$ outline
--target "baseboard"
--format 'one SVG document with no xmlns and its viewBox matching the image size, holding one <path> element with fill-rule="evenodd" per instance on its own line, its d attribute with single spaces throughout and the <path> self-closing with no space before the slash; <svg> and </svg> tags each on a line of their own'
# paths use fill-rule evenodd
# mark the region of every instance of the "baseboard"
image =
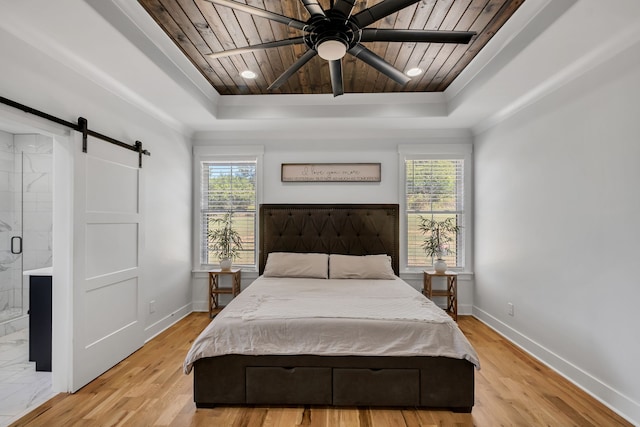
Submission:
<svg viewBox="0 0 640 427">
<path fill-rule="evenodd" d="M 205 299 L 200 301 L 194 301 L 192 304 L 192 308 L 194 312 L 208 312 L 208 303 Z"/>
<path fill-rule="evenodd" d="M 458 307 L 458 315 L 473 315 L 473 306 L 469 304 L 459 304 Z"/>
<path fill-rule="evenodd" d="M 568 361 L 491 315 L 477 307 L 473 306 L 472 310 L 473 316 L 520 348 L 534 358 L 547 366 L 624 418 L 635 425 L 640 425 L 640 404 L 614 389 Z"/>
<path fill-rule="evenodd" d="M 176 323 L 194 311 L 193 308 L 193 303 L 189 303 L 166 316 L 153 324 L 149 326 L 145 329 L 145 337 L 146 335 L 145 344 L 151 340 L 174 324 Z"/>
</svg>

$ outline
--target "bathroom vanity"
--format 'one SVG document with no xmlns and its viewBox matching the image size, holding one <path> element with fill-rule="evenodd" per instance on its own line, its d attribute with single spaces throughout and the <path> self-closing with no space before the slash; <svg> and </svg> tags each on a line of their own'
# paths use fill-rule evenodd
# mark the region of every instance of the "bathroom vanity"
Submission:
<svg viewBox="0 0 640 427">
<path fill-rule="evenodd" d="M 52 267 L 24 271 L 24 275 L 29 277 L 29 360 L 35 362 L 36 366 L 36 371 L 51 371 L 52 347 Z"/>
</svg>

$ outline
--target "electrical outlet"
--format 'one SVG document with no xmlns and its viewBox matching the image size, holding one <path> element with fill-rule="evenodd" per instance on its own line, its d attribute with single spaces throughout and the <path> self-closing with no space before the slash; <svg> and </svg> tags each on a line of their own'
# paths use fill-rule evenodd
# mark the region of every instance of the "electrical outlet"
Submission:
<svg viewBox="0 0 640 427">
<path fill-rule="evenodd" d="M 513 304 L 509 302 L 507 305 L 507 314 L 511 316 L 514 316 L 514 306 Z"/>
<path fill-rule="evenodd" d="M 153 300 L 149 302 L 149 313 L 151 314 L 155 313 L 156 309 L 155 304 L 156 304 L 155 300 Z"/>
</svg>

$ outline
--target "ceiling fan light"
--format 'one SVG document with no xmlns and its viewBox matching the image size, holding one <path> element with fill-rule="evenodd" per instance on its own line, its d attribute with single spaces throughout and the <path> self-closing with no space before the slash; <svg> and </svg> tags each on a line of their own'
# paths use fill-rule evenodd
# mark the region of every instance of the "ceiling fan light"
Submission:
<svg viewBox="0 0 640 427">
<path fill-rule="evenodd" d="M 316 48 L 318 55 L 322 58 L 326 60 L 337 60 L 342 58 L 346 53 L 346 46 L 343 42 L 336 40 L 325 40 L 318 44 Z"/>
<path fill-rule="evenodd" d="M 405 74 L 410 77 L 412 77 L 420 75 L 420 74 L 424 71 L 420 68 L 415 67 L 408 70 L 407 70 Z"/>
</svg>

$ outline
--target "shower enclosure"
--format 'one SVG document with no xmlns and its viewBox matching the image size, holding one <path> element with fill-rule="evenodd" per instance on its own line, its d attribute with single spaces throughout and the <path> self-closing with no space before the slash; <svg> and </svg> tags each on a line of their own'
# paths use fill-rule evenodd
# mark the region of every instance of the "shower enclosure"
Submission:
<svg viewBox="0 0 640 427">
<path fill-rule="evenodd" d="M 16 135 L 0 131 L 0 337 L 28 327 L 28 277 L 23 276 L 23 271 L 52 266 L 52 177 L 52 156 L 53 146 L 51 138 L 41 135 Z"/>
</svg>

